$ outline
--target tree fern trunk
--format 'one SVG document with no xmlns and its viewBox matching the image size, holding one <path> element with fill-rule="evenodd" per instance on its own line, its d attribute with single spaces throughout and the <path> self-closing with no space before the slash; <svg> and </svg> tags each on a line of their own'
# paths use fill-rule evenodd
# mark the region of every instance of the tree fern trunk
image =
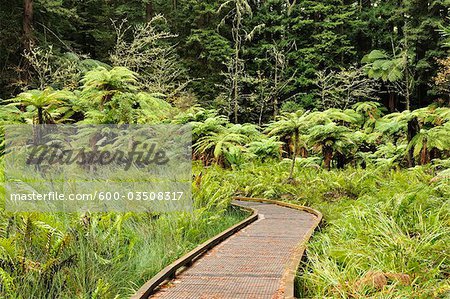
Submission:
<svg viewBox="0 0 450 299">
<path fill-rule="evenodd" d="M 301 156 L 303 158 L 307 158 L 308 156 L 308 151 L 306 147 L 302 147 L 300 150 Z"/>
<path fill-rule="evenodd" d="M 333 151 L 331 147 L 325 146 L 324 145 L 323 149 L 324 165 L 327 170 L 331 170 L 331 163 L 333 156 Z"/>
<path fill-rule="evenodd" d="M 407 137 L 408 143 L 410 143 L 420 130 L 420 126 L 418 121 L 416 117 L 414 118 L 408 122 L 408 128 Z M 411 148 L 408 151 L 408 166 L 410 167 L 414 167 L 415 165 L 414 154 L 414 150 L 415 149 Z"/>
<path fill-rule="evenodd" d="M 38 124 L 44 124 L 43 109 L 44 108 L 39 107 L 37 108 L 38 114 Z"/>
<path fill-rule="evenodd" d="M 148 0 L 147 4 L 146 5 L 146 21 L 149 22 L 150 22 L 154 14 L 153 4 L 152 0 Z"/>
<path fill-rule="evenodd" d="M 389 94 L 389 108 L 390 112 L 394 112 L 396 107 L 395 102 L 395 96 L 391 91 Z"/>
<path fill-rule="evenodd" d="M 421 165 L 424 165 L 428 163 L 429 159 L 429 154 L 427 144 L 427 140 L 424 140 L 423 147 L 421 153 Z"/>
<path fill-rule="evenodd" d="M 297 146 L 299 134 L 300 133 L 296 132 L 293 137 L 294 140 L 293 141 L 294 145 L 292 157 L 292 162 L 290 172 L 289 179 L 293 179 L 293 177 L 295 166 L 297 154 Z"/>
<path fill-rule="evenodd" d="M 340 153 L 336 153 L 337 168 L 339 169 L 343 169 L 345 166 L 345 157 L 344 155 Z"/>
<path fill-rule="evenodd" d="M 33 20 L 33 0 L 24 0 L 23 13 L 23 41 L 24 49 L 28 51 L 30 51 L 33 40 L 33 28 L 32 24 Z"/>
</svg>

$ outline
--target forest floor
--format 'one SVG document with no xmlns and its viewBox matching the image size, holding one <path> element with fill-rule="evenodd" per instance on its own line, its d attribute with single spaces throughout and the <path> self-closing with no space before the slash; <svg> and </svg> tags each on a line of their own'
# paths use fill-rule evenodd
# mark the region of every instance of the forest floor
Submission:
<svg viewBox="0 0 450 299">
<path fill-rule="evenodd" d="M 307 249 L 307 261 L 303 264 L 297 280 L 298 296 L 309 298 L 447 298 L 450 294 L 450 200 L 450 183 L 448 177 L 440 177 L 431 166 L 420 166 L 412 169 L 394 170 L 387 168 L 359 169 L 349 168 L 342 170 L 326 171 L 316 167 L 297 167 L 294 182 L 287 182 L 289 163 L 272 163 L 250 164 L 234 170 L 225 170 L 215 167 L 204 170 L 203 179 L 206 187 L 210 181 L 220 184 L 223 190 L 233 190 L 238 195 L 279 199 L 312 207 L 321 211 L 324 215 L 324 222 L 321 230 L 314 235 Z"/>
<path fill-rule="evenodd" d="M 174 260 L 207 239 L 243 219 L 245 215 L 229 208 L 232 195 L 278 199 L 315 208 L 324 213 L 324 222 L 321 229 L 313 237 L 307 248 L 307 261 L 303 264 L 297 280 L 298 296 L 310 298 L 448 298 L 450 291 L 450 200 L 450 186 L 448 178 L 442 177 L 430 166 L 422 166 L 404 170 L 384 168 L 354 169 L 350 167 L 343 170 L 326 171 L 313 165 L 305 165 L 300 159 L 294 173 L 294 180 L 287 180 L 290 161 L 258 163 L 247 163 L 233 169 L 225 169 L 215 166 L 205 168 L 197 163 L 194 168 L 195 180 L 193 186 L 195 209 L 193 213 L 159 214 L 107 213 L 85 214 L 0 213 L 1 227 L 0 246 L 3 263 L 9 263 L 0 272 L 2 281 L 1 296 L 5 298 L 46 298 L 57 295 L 61 298 L 125 298 L 136 291 L 144 282 Z"/>
</svg>

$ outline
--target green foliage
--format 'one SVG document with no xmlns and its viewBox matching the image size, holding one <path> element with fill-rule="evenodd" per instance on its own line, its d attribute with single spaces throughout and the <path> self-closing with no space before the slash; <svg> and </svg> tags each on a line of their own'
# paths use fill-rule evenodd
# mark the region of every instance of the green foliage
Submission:
<svg viewBox="0 0 450 299">
<path fill-rule="evenodd" d="M 337 153 L 345 157 L 351 149 L 354 144 L 349 134 L 351 131 L 347 128 L 343 126 L 336 125 L 335 123 L 330 123 L 325 125 L 317 125 L 309 130 L 308 138 L 308 142 L 315 152 L 321 152 L 324 159 L 324 166 L 329 170 L 331 166 L 331 161 L 335 155 Z"/>
<path fill-rule="evenodd" d="M 404 162 L 406 154 L 407 146 L 406 144 L 395 145 L 395 144 L 388 142 L 388 143 L 380 145 L 374 153 L 369 155 L 367 159 L 368 163 L 373 163 L 375 166 L 389 168 L 398 168 Z"/>
<path fill-rule="evenodd" d="M 100 67 L 87 73 L 82 80 L 83 86 L 79 97 L 76 102 L 78 111 L 83 111 L 85 115 L 84 122 L 97 124 L 124 123 L 132 124 L 137 123 L 155 123 L 160 122 L 165 119 L 171 114 L 173 110 L 170 104 L 159 98 L 158 95 L 140 92 L 137 74 L 123 67 L 115 67 L 110 70 Z"/>
<path fill-rule="evenodd" d="M 446 123 L 444 126 L 436 127 L 429 129 L 423 129 L 413 138 L 407 148 L 413 149 L 414 156 L 420 158 L 421 163 L 424 164 L 428 163 L 430 159 L 429 154 L 431 151 L 436 150 L 442 151 L 450 149 L 450 123 Z"/>
<path fill-rule="evenodd" d="M 306 138 L 305 136 L 308 123 L 306 121 L 309 115 L 309 111 L 305 112 L 302 109 L 294 113 L 287 113 L 280 116 L 277 121 L 273 122 L 267 126 L 266 131 L 269 136 L 276 136 L 285 140 L 288 142 L 288 146 L 292 146 L 292 164 L 289 179 L 292 179 L 294 171 L 296 160 L 297 155 L 300 148 L 306 148 Z"/>
<path fill-rule="evenodd" d="M 324 212 L 327 225 L 317 234 L 308 248 L 308 260 L 299 280 L 300 298 L 443 298 L 448 295 L 449 198 L 450 108 L 444 107 L 448 98 L 446 59 L 448 52 L 448 1 L 338 1 L 334 0 L 200 1 L 154 1 L 150 0 L 102 1 L 34 0 L 32 48 L 23 43 L 23 1 L 11 0 L 0 12 L 0 52 L 0 97 L 12 99 L 1 101 L 0 126 L 15 123 L 47 124 L 81 122 L 97 124 L 122 123 L 166 123 L 191 124 L 193 129 L 194 157 L 210 167 L 195 166 L 194 209 L 192 213 L 156 214 L 49 214 L 0 212 L 0 298 L 119 298 L 129 296 L 137 287 L 183 253 L 242 218 L 241 214 L 228 210 L 231 195 L 237 194 L 278 198 L 315 207 Z M 189 103 L 179 109 L 172 106 L 178 96 Z M 391 111 L 400 111 L 385 115 L 382 103 L 389 101 Z M 402 100 L 415 110 L 402 112 Z M 229 116 L 233 114 L 242 124 L 230 124 Z M 437 57 L 444 67 L 438 74 Z M 438 96 L 443 99 L 428 107 Z M 129 21 L 120 25 L 116 19 Z"/>
<path fill-rule="evenodd" d="M 306 296 L 330 296 L 338 290 L 339 294 L 377 295 L 378 289 L 364 284 L 373 273 L 390 277 L 415 277 L 415 282 L 407 288 L 394 283 L 390 285 L 395 296 L 423 292 L 439 294 L 446 286 L 443 276 L 446 261 L 440 258 L 445 246 L 447 207 L 442 203 L 450 194 L 448 181 L 449 125 L 449 109 L 432 107 L 383 116 L 377 103 L 358 103 L 352 110 L 329 109 L 325 111 L 300 111 L 284 114 L 265 128 L 264 134 L 253 124 L 230 124 L 227 118 L 217 115 L 215 111 L 194 107 L 181 113 L 166 102 L 140 90 L 135 73 L 122 68 L 105 69 L 101 68 L 87 73 L 81 91 L 70 92 L 50 90 L 32 91 L 18 98 L 3 111 L 2 122 L 25 121 L 34 117 L 38 106 L 47 111 L 43 120 L 67 121 L 58 110 L 70 111 L 84 106 L 85 122 L 124 122 L 130 120 L 145 123 L 169 122 L 193 125 L 195 157 L 212 166 L 206 169 L 196 164 L 194 184 L 194 212 L 169 214 L 64 214 L 0 213 L 0 258 L 7 267 L 0 266 L 1 294 L 5 297 L 29 297 L 37 294 L 112 298 L 129 295 L 134 289 L 169 263 L 205 239 L 237 221 L 241 216 L 226 211 L 232 194 L 282 198 L 316 207 L 323 211 L 330 225 L 314 240 L 309 250 L 308 272 L 302 275 L 300 289 Z M 433 167 L 423 165 L 403 171 L 410 149 L 422 165 L 433 159 Z M 420 130 L 409 140 L 407 136 L 409 122 L 416 119 Z M 350 281 L 345 288 L 329 282 Z M 319 165 L 323 162 L 326 169 L 346 168 L 342 170 L 323 171 Z M 288 154 L 291 159 L 279 160 L 282 154 Z M 352 168 L 351 163 L 368 169 Z M 21 112 L 16 106 L 29 108 Z"/>
<path fill-rule="evenodd" d="M 24 115 L 26 119 L 35 124 L 52 124 L 64 117 L 67 111 L 66 107 L 70 105 L 70 101 L 75 99 L 74 95 L 70 92 L 66 91 L 56 91 L 49 88 L 43 90 L 32 90 L 19 94 L 17 97 L 10 100 L 11 104 L 10 105 L 27 107 L 27 115 Z"/>
<path fill-rule="evenodd" d="M 211 132 L 207 135 L 201 138 L 196 142 L 195 147 L 195 153 L 200 156 L 204 160 L 214 159 L 214 161 L 220 165 L 225 165 L 225 163 L 233 164 L 233 161 L 230 161 L 230 158 L 235 160 L 239 154 L 240 150 L 243 144 L 245 144 L 248 139 L 245 135 L 238 132 L 234 132 L 230 129 L 226 129 L 219 132 Z"/>
<path fill-rule="evenodd" d="M 442 169 L 434 179 L 429 167 L 418 167 L 408 170 L 391 170 L 385 167 L 362 169 L 349 168 L 345 170 L 324 171 L 316 167 L 307 168 L 298 166 L 295 177 L 295 184 L 287 184 L 284 178 L 288 171 L 281 161 L 263 164 L 257 163 L 245 166 L 240 169 L 228 170 L 213 168 L 204 171 L 204 180 L 214 179 L 215 184 L 231 184 L 239 195 L 282 199 L 289 202 L 311 206 L 323 212 L 326 221 L 321 230 L 315 233 L 307 248 L 308 260 L 304 263 L 305 270 L 299 273 L 297 288 L 297 297 L 326 298 L 368 297 L 377 298 L 425 298 L 430 297 L 445 298 L 450 288 L 448 280 L 448 245 L 450 233 L 448 223 L 449 219 L 448 190 L 443 194 L 442 188 L 448 180 L 443 183 L 446 171 Z"/>
<path fill-rule="evenodd" d="M 193 129 L 193 142 L 195 142 L 201 138 L 208 135 L 209 134 L 214 133 L 218 133 L 224 130 L 225 126 L 228 122 L 227 118 L 226 118 L 222 116 L 211 116 L 213 117 L 209 117 L 203 121 L 192 122 Z"/>
<path fill-rule="evenodd" d="M 356 103 L 353 107 L 357 113 L 358 113 L 362 114 L 365 118 L 378 119 L 382 116 L 383 113 L 381 104 L 377 102 L 359 102 L 361 103 Z"/>
<path fill-rule="evenodd" d="M 235 54 L 235 35 L 232 31 L 234 9 L 240 10 L 238 15 L 252 11 L 251 17 L 243 18 L 239 25 L 241 43 L 237 63 L 242 59 L 240 68 L 236 69 L 241 76 L 240 111 L 244 121 L 254 121 L 259 118 L 258 112 L 249 110 L 262 109 L 265 115 L 276 115 L 279 107 L 286 101 L 292 101 L 307 109 L 315 107 L 318 102 L 310 96 L 318 92 L 315 84 L 317 71 L 324 70 L 337 73 L 348 72 L 368 53 L 365 59 L 370 60 L 370 75 L 388 81 L 399 81 L 405 62 L 405 53 L 414 86 L 410 86 L 411 101 L 416 107 L 431 103 L 441 92 L 430 86 L 437 72 L 437 58 L 445 58 L 448 2 L 443 0 L 429 2 L 387 0 L 379 3 L 368 1 L 339 1 L 331 0 L 286 2 L 285 0 L 255 1 L 234 1 L 234 7 L 230 2 L 214 0 L 207 2 L 192 0 L 170 2 L 139 0 L 108 2 L 91 0 L 80 3 L 66 0 L 34 0 L 33 36 L 36 53 L 28 49 L 29 63 L 23 63 L 23 36 L 17 34 L 23 26 L 23 2 L 13 0 L 0 14 L 1 19 L 8 20 L 8 26 L 0 27 L 0 37 L 3 42 L 0 47 L 1 79 L 0 96 L 4 98 L 13 97 L 19 88 L 74 87 L 75 77 L 83 76 L 89 64 L 104 65 L 100 62 L 128 67 L 141 74 L 142 80 L 156 84 L 147 87 L 152 92 L 163 89 L 167 94 L 190 88 L 204 106 L 212 104 L 225 80 L 226 64 Z M 277 94 L 277 100 L 260 93 L 262 81 L 271 82 L 267 89 Z M 385 85 L 374 96 L 387 100 Z M 120 26 L 119 20 L 125 20 L 127 25 Z M 43 65 L 46 56 L 51 64 Z M 222 20 L 227 21 L 217 30 Z"/>
<path fill-rule="evenodd" d="M 266 131 L 269 136 L 273 136 L 286 137 L 290 136 L 299 135 L 301 131 L 305 129 L 307 125 L 304 119 L 310 114 L 301 110 L 297 111 L 292 113 L 287 113 L 279 117 L 278 120 L 268 125 Z"/>
<path fill-rule="evenodd" d="M 277 140 L 276 136 L 268 138 L 261 138 L 260 140 L 251 142 L 248 145 L 248 149 L 249 153 L 253 155 L 257 159 L 263 161 L 273 158 L 280 158 L 281 154 L 281 147 L 283 143 Z"/>
<path fill-rule="evenodd" d="M 272 157 L 280 157 L 280 154 L 291 158 L 291 171 L 294 171 L 298 154 L 305 158 L 309 155 L 318 155 L 314 158 L 323 159 L 325 168 L 337 167 L 342 168 L 349 164 L 365 166 L 372 165 L 395 168 L 405 166 L 408 159 L 415 159 L 418 163 L 427 164 L 433 159 L 448 156 L 450 146 L 447 141 L 449 132 L 448 108 L 427 107 L 409 112 L 393 113 L 383 116 L 383 110 L 378 102 L 362 102 L 354 105 L 352 109 L 343 110 L 334 108 L 323 111 L 299 111 L 280 115 L 277 120 L 267 125 L 264 131 L 266 135 L 261 134 L 257 126 L 249 124 L 230 125 L 226 119 L 206 110 L 181 114 L 175 118 L 175 122 L 197 121 L 192 122 L 194 146 L 197 150 L 195 157 L 200 158 L 207 164 L 212 160 L 223 166 L 234 164 L 226 159 L 226 153 L 233 151 L 232 159 L 236 160 L 239 152 L 239 164 L 243 163 L 244 155 L 250 160 L 258 159 L 263 160 Z M 410 133 L 408 128 L 414 120 L 418 123 L 419 131 Z"/>
<path fill-rule="evenodd" d="M 361 61 L 365 64 L 365 68 L 369 77 L 377 79 L 382 79 L 383 81 L 394 82 L 399 80 L 403 78 L 404 61 L 402 58 L 390 59 L 388 55 L 382 51 L 378 50 L 374 50 L 368 54 Z"/>
<path fill-rule="evenodd" d="M 88 93 L 97 91 L 101 91 L 105 93 L 105 94 L 100 93 L 95 96 L 106 96 L 108 91 L 132 92 L 137 90 L 137 78 L 135 73 L 124 67 L 116 67 L 109 70 L 105 68 L 100 67 L 91 71 L 86 74 L 82 81 L 85 93 Z"/>
<path fill-rule="evenodd" d="M 45 298 L 50 297 L 77 298 L 100 298 L 112 299 L 129 297 L 144 283 L 167 265 L 199 244 L 241 220 L 245 215 L 239 211 L 229 208 L 230 194 L 227 184 L 216 185 L 215 181 L 206 178 L 200 183 L 201 191 L 195 184 L 194 207 L 193 212 L 177 212 L 164 214 L 146 213 L 137 214 L 133 213 L 11 213 L 0 210 L 0 298 Z"/>
</svg>

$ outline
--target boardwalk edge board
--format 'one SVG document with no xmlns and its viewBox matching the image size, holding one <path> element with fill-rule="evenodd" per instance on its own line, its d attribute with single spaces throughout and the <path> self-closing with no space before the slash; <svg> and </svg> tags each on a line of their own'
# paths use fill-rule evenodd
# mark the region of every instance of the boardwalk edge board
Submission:
<svg viewBox="0 0 450 299">
<path fill-rule="evenodd" d="M 184 267 L 189 267 L 193 261 L 200 257 L 217 245 L 255 221 L 259 218 L 258 210 L 254 208 L 244 207 L 233 203 L 231 204 L 252 213 L 251 215 L 242 221 L 203 243 L 191 251 L 175 261 L 166 267 L 143 285 L 130 299 L 146 299 L 150 297 L 158 287 L 175 278 L 177 271 Z M 274 204 L 281 206 L 304 211 L 316 216 L 316 220 L 313 227 L 307 233 L 297 246 L 293 253 L 284 273 L 282 278 L 284 286 L 284 299 L 294 299 L 294 283 L 296 275 L 308 241 L 322 220 L 322 214 L 318 211 L 311 208 L 285 202 L 260 198 L 255 198 L 236 196 L 234 200 Z"/>
<path fill-rule="evenodd" d="M 240 230 L 258 219 L 258 213 L 255 209 L 244 207 L 235 204 L 231 204 L 238 207 L 241 209 L 246 210 L 252 213 L 249 217 L 212 238 L 206 241 L 194 249 L 170 264 L 144 284 L 130 299 L 146 299 L 150 297 L 159 286 L 176 277 L 176 272 L 183 267 L 188 267 L 192 262 L 223 241 L 233 235 Z"/>
<path fill-rule="evenodd" d="M 316 219 L 314 224 L 309 231 L 305 234 L 304 238 L 300 241 L 293 253 L 283 275 L 282 282 L 284 285 L 284 299 L 295 299 L 294 287 L 295 279 L 298 270 L 303 256 L 306 249 L 306 245 L 309 240 L 314 232 L 319 226 L 322 221 L 323 217 L 322 213 L 317 210 L 308 207 L 280 201 L 261 198 L 255 198 L 243 197 L 237 196 L 232 199 L 243 201 L 257 202 L 262 203 L 268 203 L 290 208 L 307 212 L 316 216 Z"/>
</svg>

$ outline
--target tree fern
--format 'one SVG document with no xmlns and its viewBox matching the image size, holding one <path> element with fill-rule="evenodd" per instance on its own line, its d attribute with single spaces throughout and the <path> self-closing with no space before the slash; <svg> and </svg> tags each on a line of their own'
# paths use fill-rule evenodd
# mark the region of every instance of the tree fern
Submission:
<svg viewBox="0 0 450 299">
<path fill-rule="evenodd" d="M 194 145 L 195 153 L 202 156 L 204 160 L 209 160 L 207 159 L 213 158 L 215 162 L 220 165 L 225 166 L 225 153 L 229 153 L 232 148 L 235 150 L 236 147 L 241 147 L 248 141 L 248 137 L 242 134 L 230 132 L 229 130 L 224 130 L 219 132 L 212 132 L 205 136 L 199 139 Z"/>
<path fill-rule="evenodd" d="M 293 147 L 292 152 L 292 163 L 290 172 L 289 179 L 293 179 L 296 158 L 299 150 L 301 148 L 306 151 L 305 144 L 305 140 L 303 137 L 307 131 L 307 129 L 310 123 L 308 118 L 310 117 L 309 112 L 305 112 L 301 110 L 294 113 L 287 113 L 282 115 L 274 122 L 270 123 L 267 127 L 265 131 L 269 136 L 277 136 L 286 140 L 288 136 Z"/>
<path fill-rule="evenodd" d="M 342 155 L 346 155 L 348 151 L 354 144 L 350 136 L 350 130 L 346 127 L 337 125 L 334 123 L 330 123 L 325 125 L 317 125 L 309 129 L 308 136 L 308 144 L 312 147 L 314 151 L 321 152 L 324 160 L 324 165 L 329 171 L 331 167 L 331 162 L 335 154 L 338 153 Z"/>
<path fill-rule="evenodd" d="M 432 129 L 422 129 L 411 141 L 408 146 L 408 149 L 413 149 L 414 157 L 418 158 L 421 164 L 427 164 L 430 160 L 430 153 L 434 150 L 444 151 L 445 150 L 450 150 L 450 125 L 445 125 L 445 126 L 430 128 Z"/>
<path fill-rule="evenodd" d="M 9 100 L 10 104 L 8 105 L 17 106 L 25 106 L 31 115 L 32 123 L 37 124 L 51 124 L 57 122 L 60 117 L 62 117 L 65 111 L 68 111 L 63 109 L 64 105 L 69 105 L 70 101 L 75 99 L 74 93 L 67 91 L 56 91 L 50 88 L 43 90 L 31 90 L 20 94 L 15 98 Z"/>
<path fill-rule="evenodd" d="M 259 160 L 263 161 L 267 159 L 274 158 L 280 158 L 282 149 L 281 148 L 283 143 L 277 140 L 275 136 L 268 138 L 262 138 L 259 140 L 248 143 L 248 152 L 254 157 Z"/>
<path fill-rule="evenodd" d="M 368 128 L 373 128 L 375 125 L 377 120 L 383 115 L 384 111 L 381 104 L 377 102 L 360 102 L 355 104 L 352 108 L 363 117 L 363 123 L 365 128 L 370 127 Z"/>
</svg>

